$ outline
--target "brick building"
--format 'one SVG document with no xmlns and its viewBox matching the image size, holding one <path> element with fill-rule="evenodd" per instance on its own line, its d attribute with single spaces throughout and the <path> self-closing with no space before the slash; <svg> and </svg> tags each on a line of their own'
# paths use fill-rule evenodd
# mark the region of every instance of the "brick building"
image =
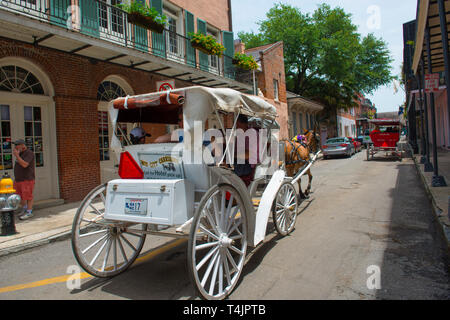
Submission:
<svg viewBox="0 0 450 320">
<path fill-rule="evenodd" d="M 128 23 L 126 13 L 114 7 L 120 0 L 11 0 L 0 2 L 0 63 L 1 159 L 0 168 L 12 174 L 12 141 L 23 137 L 36 154 L 36 200 L 61 199 L 68 201 L 80 200 L 93 188 L 115 174 L 115 159 L 109 154 L 109 141 L 112 131 L 106 111 L 108 101 L 116 97 L 157 91 L 163 83 L 177 88 L 195 85 L 232 88 L 244 92 L 252 91 L 253 84 L 236 80 L 236 71 L 230 61 L 234 53 L 230 0 L 216 0 L 213 7 L 208 0 L 142 0 L 167 16 L 168 24 L 161 35 Z M 200 53 L 189 44 L 188 32 L 200 31 L 211 35 L 226 47 L 225 55 L 221 58 Z M 167 130 L 167 126 L 153 126 L 148 129 L 155 136 Z"/>
<path fill-rule="evenodd" d="M 260 96 L 264 96 L 265 99 L 276 107 L 278 115 L 277 121 L 280 126 L 280 139 L 285 139 L 289 138 L 288 111 L 284 59 L 283 42 L 279 42 L 249 49 L 245 49 L 245 44 L 238 40 L 235 43 L 235 51 L 247 54 L 253 57 L 260 67 L 255 73 L 255 86 L 254 91 L 259 93 Z"/>
</svg>

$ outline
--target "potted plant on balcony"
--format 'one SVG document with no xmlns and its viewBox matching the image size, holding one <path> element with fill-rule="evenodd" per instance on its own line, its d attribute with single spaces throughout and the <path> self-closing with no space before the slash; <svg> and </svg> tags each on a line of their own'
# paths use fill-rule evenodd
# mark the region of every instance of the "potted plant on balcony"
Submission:
<svg viewBox="0 0 450 320">
<path fill-rule="evenodd" d="M 192 47 L 206 54 L 211 55 L 218 55 L 220 58 L 225 50 L 225 47 L 217 42 L 215 38 L 210 35 L 204 35 L 203 33 L 200 32 L 196 33 L 188 33 L 191 38 L 190 40 Z"/>
<path fill-rule="evenodd" d="M 234 56 L 232 63 L 238 67 L 245 70 L 254 70 L 258 69 L 258 65 L 257 63 L 252 56 L 246 55 L 247 54 L 237 52 Z"/>
<path fill-rule="evenodd" d="M 144 28 L 158 33 L 162 33 L 166 25 L 167 21 L 167 16 L 160 14 L 155 8 L 151 8 L 146 5 L 136 1 L 132 1 L 129 3 L 124 3 L 115 5 L 124 11 L 128 14 L 128 22 Z"/>
</svg>

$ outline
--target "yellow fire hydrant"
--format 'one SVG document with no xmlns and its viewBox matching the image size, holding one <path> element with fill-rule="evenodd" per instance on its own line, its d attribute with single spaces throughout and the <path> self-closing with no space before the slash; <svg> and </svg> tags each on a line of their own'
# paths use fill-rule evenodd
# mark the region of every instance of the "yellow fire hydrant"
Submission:
<svg viewBox="0 0 450 320">
<path fill-rule="evenodd" d="M 18 209 L 21 199 L 19 195 L 14 193 L 16 192 L 13 185 L 13 181 L 6 171 L 0 182 L 0 236 L 5 236 L 12 235 L 16 233 L 14 214 L 14 211 Z"/>
</svg>

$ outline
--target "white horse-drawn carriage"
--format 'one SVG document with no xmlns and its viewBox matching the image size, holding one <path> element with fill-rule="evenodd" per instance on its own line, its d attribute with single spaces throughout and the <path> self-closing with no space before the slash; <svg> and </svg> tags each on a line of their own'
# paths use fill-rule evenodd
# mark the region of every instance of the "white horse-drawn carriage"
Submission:
<svg viewBox="0 0 450 320">
<path fill-rule="evenodd" d="M 188 238 L 188 269 L 194 285 L 202 297 L 208 299 L 222 299 L 231 293 L 238 281 L 243 269 L 248 247 L 256 247 L 264 241 L 270 215 L 278 232 L 282 235 L 287 235 L 293 230 L 298 210 L 298 197 L 292 181 L 279 166 L 278 143 L 276 136 L 276 109 L 262 98 L 245 94 L 229 89 L 211 89 L 200 86 L 116 99 L 110 103 L 109 114 L 114 129 L 117 123 L 155 123 L 176 124 L 181 110 L 183 115 L 184 141 L 177 143 L 126 145 L 119 141 L 120 132 L 114 133 L 110 146 L 120 158 L 119 173 L 121 179 L 113 180 L 92 190 L 82 203 L 74 219 L 72 235 L 73 252 L 78 262 L 86 272 L 98 277 L 111 277 L 123 272 L 134 262 L 141 252 L 147 233 L 163 236 Z M 251 183 L 247 185 L 233 172 L 233 164 L 224 165 L 226 156 L 232 151 L 231 143 L 236 132 L 236 120 L 239 115 L 244 115 L 254 120 L 268 139 L 266 152 L 252 168 Z M 205 123 L 216 123 L 219 127 L 218 131 L 226 132 L 224 118 L 226 114 L 233 119 L 231 133 L 224 137 L 225 150 L 219 161 L 205 162 L 203 156 L 214 138 L 207 143 L 191 138 L 206 130 Z"/>
</svg>

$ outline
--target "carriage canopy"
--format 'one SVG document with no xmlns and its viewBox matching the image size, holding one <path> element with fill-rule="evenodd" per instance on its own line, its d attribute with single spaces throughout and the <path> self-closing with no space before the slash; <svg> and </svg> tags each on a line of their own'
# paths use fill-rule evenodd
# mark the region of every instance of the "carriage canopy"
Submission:
<svg viewBox="0 0 450 320">
<path fill-rule="evenodd" d="M 206 120 L 207 116 L 217 111 L 242 114 L 262 119 L 273 120 L 278 116 L 275 107 L 260 97 L 241 93 L 232 89 L 224 88 L 210 88 L 197 86 L 168 91 L 159 92 L 121 98 L 111 101 L 111 120 L 119 122 L 140 122 L 173 124 L 177 124 L 177 114 L 182 107 L 184 116 L 186 120 Z"/>
</svg>

